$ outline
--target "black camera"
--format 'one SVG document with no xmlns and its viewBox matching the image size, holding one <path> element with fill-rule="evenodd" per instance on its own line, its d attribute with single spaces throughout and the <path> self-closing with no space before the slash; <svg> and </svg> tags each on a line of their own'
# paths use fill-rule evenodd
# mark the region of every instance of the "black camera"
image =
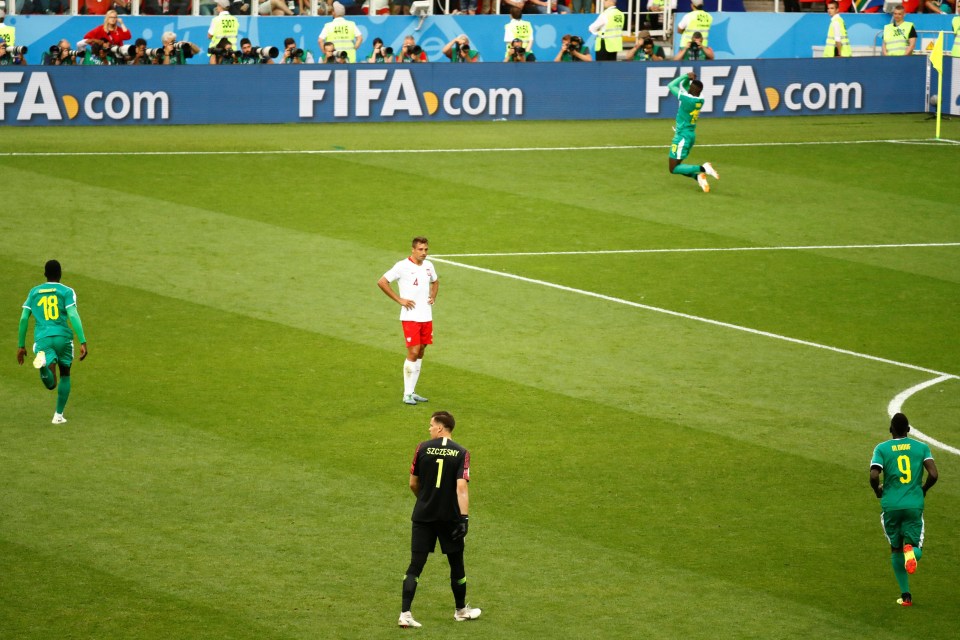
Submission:
<svg viewBox="0 0 960 640">
<path fill-rule="evenodd" d="M 520 46 L 514 46 L 513 49 L 513 55 L 523 57 L 526 53 L 526 51 L 524 47 Z"/>
<path fill-rule="evenodd" d="M 295 48 L 294 48 L 291 53 L 291 57 L 296 58 L 300 58 L 302 57 L 304 53 L 303 49 Z"/>
<path fill-rule="evenodd" d="M 411 47 L 407 46 L 409 45 L 404 45 L 404 49 L 411 55 L 417 57 L 421 56 L 422 49 L 419 45 L 415 45 Z"/>
<path fill-rule="evenodd" d="M 237 53 L 235 50 L 229 48 L 211 47 L 208 50 L 208 54 L 222 58 L 231 58 L 235 57 Z"/>
<path fill-rule="evenodd" d="M 394 54 L 394 50 L 390 47 L 385 47 L 381 49 L 383 57 L 384 56 L 391 56 Z"/>
<path fill-rule="evenodd" d="M 695 41 L 691 41 L 689 44 L 689 49 L 692 51 L 698 51 L 701 47 L 701 45 Z"/>
<path fill-rule="evenodd" d="M 574 51 L 578 51 L 582 45 L 582 38 L 575 36 L 570 39 L 568 45 L 568 49 Z"/>
<path fill-rule="evenodd" d="M 251 51 L 253 55 L 265 60 L 275 58 L 279 55 L 279 51 L 277 47 L 252 47 Z"/>
<path fill-rule="evenodd" d="M 459 46 L 459 51 L 464 53 L 468 53 L 470 50 L 470 45 L 466 43 L 461 43 Z"/>
</svg>

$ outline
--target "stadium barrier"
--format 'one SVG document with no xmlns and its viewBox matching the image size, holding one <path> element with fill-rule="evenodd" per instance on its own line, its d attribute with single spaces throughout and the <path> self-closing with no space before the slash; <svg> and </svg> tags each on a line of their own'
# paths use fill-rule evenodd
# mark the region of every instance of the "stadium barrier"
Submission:
<svg viewBox="0 0 960 640">
<path fill-rule="evenodd" d="M 291 65 L 148 67 L 26 67 L 0 72 L 0 122 L 5 125 L 204 124 L 488 120 L 531 120 L 673 118 L 677 103 L 667 90 L 668 81 L 693 67 L 667 63 L 598 63 L 594 64 L 446 65 Z M 711 117 L 919 112 L 925 111 L 924 58 L 918 58 L 854 58 L 838 60 L 789 60 L 696 64 L 696 69 L 705 86 L 703 114 Z M 956 92 L 948 82 L 946 92 L 956 102 Z"/>
</svg>

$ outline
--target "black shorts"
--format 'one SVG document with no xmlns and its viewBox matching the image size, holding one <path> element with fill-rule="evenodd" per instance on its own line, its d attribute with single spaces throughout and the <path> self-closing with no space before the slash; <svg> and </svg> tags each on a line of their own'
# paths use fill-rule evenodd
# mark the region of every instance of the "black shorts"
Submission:
<svg viewBox="0 0 960 640">
<path fill-rule="evenodd" d="M 430 553 L 434 552 L 437 540 L 439 540 L 441 550 L 443 554 L 463 552 L 464 548 L 464 539 L 455 541 L 451 539 L 451 534 L 456 523 L 448 522 L 420 522 L 414 521 L 412 525 L 411 552 Z"/>
</svg>

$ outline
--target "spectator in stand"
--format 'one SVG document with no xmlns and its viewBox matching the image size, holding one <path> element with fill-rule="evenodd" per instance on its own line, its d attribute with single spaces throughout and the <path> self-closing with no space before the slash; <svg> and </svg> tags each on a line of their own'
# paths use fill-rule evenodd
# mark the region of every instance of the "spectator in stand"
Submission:
<svg viewBox="0 0 960 640">
<path fill-rule="evenodd" d="M 367 0 L 362 6 L 362 13 L 366 15 L 390 15 L 390 11 L 389 0 Z M 310 0 L 305 0 L 308 5 Z"/>
<path fill-rule="evenodd" d="M 451 62 L 460 63 L 473 63 L 480 62 L 478 51 L 471 48 L 469 38 L 465 35 L 460 35 L 452 40 L 443 48 L 442 52 Z"/>
<path fill-rule="evenodd" d="M 503 62 L 535 62 L 536 58 L 534 54 L 525 49 L 521 40 L 519 39 L 514 39 L 511 43 L 511 45 Z"/>
<path fill-rule="evenodd" d="M 393 0 L 392 5 L 392 11 L 393 15 L 410 15 L 411 10 L 412 0 Z"/>
<path fill-rule="evenodd" d="M 655 44 L 653 40 L 649 36 L 649 32 L 639 32 L 635 47 L 627 51 L 626 61 L 662 61 L 666 59 L 663 47 Z M 646 37 L 641 37 L 644 33 L 648 34 Z"/>
<path fill-rule="evenodd" d="M 525 10 L 527 2 L 526 0 L 500 0 L 501 11 L 505 9 L 506 13 L 513 15 L 513 8 L 519 9 L 522 15 Z M 493 5 L 495 8 L 496 4 Z"/>
<path fill-rule="evenodd" d="M 955 14 L 956 0 L 925 0 L 923 6 L 923 13 L 946 14 Z"/>
<path fill-rule="evenodd" d="M 593 57 L 590 53 L 589 48 L 584 46 L 582 38 L 578 36 L 566 34 L 561 38 L 561 48 L 554 60 L 556 62 L 580 62 L 593 61 Z"/>
<path fill-rule="evenodd" d="M 18 13 L 29 14 L 27 13 L 52 15 L 61 14 L 70 14 L 70 6 L 68 0 L 33 0 L 32 3 L 28 1 L 23 3 L 22 7 L 18 3 Z"/>
<path fill-rule="evenodd" d="M 6 41 L 0 38 L 0 66 L 22 66 L 27 64 L 23 55 L 19 55 L 15 53 L 16 47 L 11 47 L 8 49 Z"/>
<path fill-rule="evenodd" d="M 506 46 L 505 57 L 509 56 L 513 40 L 517 39 L 521 40 L 525 49 L 529 51 L 532 47 L 533 43 L 533 29 L 530 22 L 522 19 L 522 10 L 516 7 L 511 7 L 510 11 L 511 19 L 505 26 L 504 35 L 504 41 Z"/>
<path fill-rule="evenodd" d="M 85 0 L 83 4 L 84 12 L 88 15 L 103 15 L 113 8 L 113 0 Z"/>
<path fill-rule="evenodd" d="M 124 42 L 132 37 L 131 33 L 124 25 L 122 20 L 115 10 L 108 10 L 104 16 L 104 23 L 86 33 L 83 40 L 78 43 L 78 48 L 81 48 L 87 44 L 96 41 L 106 41 L 109 46 L 121 46 Z"/>
<path fill-rule="evenodd" d="M 527 0 L 524 9 L 527 13 L 536 14 L 547 14 L 551 13 L 552 5 L 554 0 Z"/>
<path fill-rule="evenodd" d="M 714 59 L 714 53 L 712 49 L 704 44 L 703 37 L 700 32 L 694 32 L 688 44 L 685 46 L 675 55 L 674 60 L 701 61 Z"/>
<path fill-rule="evenodd" d="M 412 35 L 405 36 L 403 45 L 400 52 L 396 58 L 396 62 L 401 63 L 423 63 L 428 62 L 428 58 L 426 54 L 419 45 L 417 45 Z"/>
</svg>

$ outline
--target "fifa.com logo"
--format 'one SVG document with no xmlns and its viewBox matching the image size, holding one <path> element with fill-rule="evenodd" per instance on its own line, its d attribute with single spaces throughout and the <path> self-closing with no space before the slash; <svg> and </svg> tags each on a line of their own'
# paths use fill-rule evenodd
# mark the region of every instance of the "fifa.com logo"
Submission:
<svg viewBox="0 0 960 640">
<path fill-rule="evenodd" d="M 91 91 L 81 96 L 63 95 L 58 99 L 48 74 L 44 72 L 33 72 L 22 88 L 24 72 L 2 72 L 0 76 L 0 122 L 7 120 L 7 107 L 16 103 L 18 95 L 21 99 L 15 117 L 17 121 L 30 121 L 36 117 L 44 117 L 50 121 L 74 120 L 81 112 L 91 121 L 114 120 L 168 120 L 170 111 L 170 100 L 168 94 L 162 91 L 152 92 L 147 91 L 131 92 L 114 91 L 107 93 L 100 91 Z"/>
<path fill-rule="evenodd" d="M 299 75 L 299 118 L 314 119 L 316 105 L 332 98 L 334 118 L 367 117 L 389 118 L 403 112 L 412 118 L 435 114 L 439 111 L 448 116 L 496 117 L 519 116 L 524 114 L 524 94 L 520 88 L 492 88 L 488 89 L 451 87 L 439 95 L 429 91 L 419 94 L 411 70 L 370 69 L 366 70 L 339 70 L 301 71 Z"/>
</svg>

